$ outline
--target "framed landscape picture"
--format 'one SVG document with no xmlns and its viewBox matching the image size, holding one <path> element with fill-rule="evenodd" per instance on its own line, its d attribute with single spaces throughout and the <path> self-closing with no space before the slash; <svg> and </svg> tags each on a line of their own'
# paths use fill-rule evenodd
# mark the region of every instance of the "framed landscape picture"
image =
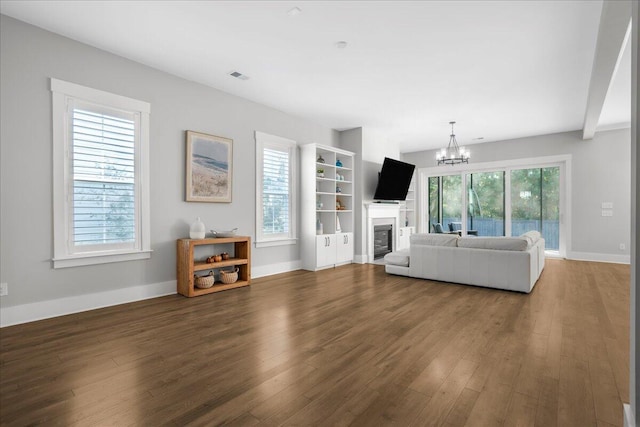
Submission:
<svg viewBox="0 0 640 427">
<path fill-rule="evenodd" d="M 232 199 L 232 150 L 233 140 L 226 138 L 187 130 L 186 135 L 187 152 L 186 157 L 186 201 L 201 202 L 223 202 L 230 203 Z"/>
</svg>

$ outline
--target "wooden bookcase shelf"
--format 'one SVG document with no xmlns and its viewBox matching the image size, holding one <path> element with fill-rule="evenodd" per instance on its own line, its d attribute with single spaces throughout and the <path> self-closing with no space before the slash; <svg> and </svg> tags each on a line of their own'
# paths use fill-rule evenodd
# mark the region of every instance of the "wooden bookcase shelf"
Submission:
<svg viewBox="0 0 640 427">
<path fill-rule="evenodd" d="M 177 292 L 183 296 L 192 297 L 250 285 L 251 276 L 250 269 L 251 262 L 250 249 L 250 236 L 238 236 L 227 238 L 189 239 L 177 239 Z M 226 284 L 217 281 L 211 288 L 201 289 L 194 286 L 194 273 L 202 271 L 212 270 L 235 266 L 239 267 L 238 280 L 232 284 Z M 195 246 L 211 246 L 210 256 L 216 253 L 214 245 L 229 244 L 234 243 L 233 258 L 219 262 L 209 263 L 205 261 L 198 261 L 194 259 Z"/>
</svg>

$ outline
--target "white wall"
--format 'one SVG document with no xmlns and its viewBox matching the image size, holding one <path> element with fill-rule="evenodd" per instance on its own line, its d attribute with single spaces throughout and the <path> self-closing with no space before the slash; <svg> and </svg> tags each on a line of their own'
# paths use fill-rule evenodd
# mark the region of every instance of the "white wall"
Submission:
<svg viewBox="0 0 640 427">
<path fill-rule="evenodd" d="M 305 143 L 315 142 L 327 145 L 338 145 L 338 132 L 253 102 L 173 76 L 97 49 L 45 31 L 5 16 L 0 16 L 0 92 L 1 230 L 0 281 L 9 283 L 9 295 L 0 299 L 2 309 L 39 302 L 121 290 L 123 295 L 128 295 L 127 289 L 143 285 L 171 282 L 176 278 L 176 238 L 188 237 L 188 225 L 199 215 L 208 228 L 227 229 L 238 227 L 240 234 L 255 236 L 255 144 L 253 132 L 258 130 Z M 153 254 L 150 260 L 53 270 L 51 266 L 52 250 L 52 162 L 50 77 L 56 78 L 146 101 L 151 102 L 151 225 Z M 229 204 L 188 203 L 184 201 L 185 150 L 184 133 L 187 129 L 233 138 L 233 202 Z M 300 259 L 298 245 L 252 250 L 254 272 L 276 265 L 291 265 Z"/>
<path fill-rule="evenodd" d="M 593 140 L 582 140 L 579 131 L 473 145 L 468 146 L 471 152 L 471 163 L 486 162 L 567 154 L 572 157 L 571 196 L 571 239 L 568 256 L 583 259 L 623 261 L 628 262 L 630 251 L 630 129 L 621 129 L 612 131 L 598 132 Z M 402 154 L 403 160 L 421 167 L 433 167 L 436 163 L 435 158 L 436 150 Z M 601 202 L 613 202 L 614 217 L 601 217 Z M 625 245 L 625 250 L 618 249 L 621 243 Z"/>
</svg>

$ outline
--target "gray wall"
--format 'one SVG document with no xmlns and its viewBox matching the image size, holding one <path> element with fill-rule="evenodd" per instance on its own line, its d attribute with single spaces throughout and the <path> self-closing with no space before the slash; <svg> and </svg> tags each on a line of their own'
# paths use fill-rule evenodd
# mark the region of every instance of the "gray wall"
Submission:
<svg viewBox="0 0 640 427">
<path fill-rule="evenodd" d="M 572 155 L 572 169 L 571 184 L 572 188 L 571 229 L 572 236 L 570 248 L 572 252 L 614 255 L 629 255 L 630 251 L 630 133 L 629 128 L 596 133 L 594 140 L 582 140 L 579 131 L 473 145 L 468 146 L 471 152 L 471 163 L 476 163 L 567 154 Z M 434 167 L 436 150 L 402 154 L 403 160 L 421 167 Z M 601 217 L 601 202 L 612 202 L 614 207 L 614 217 Z M 625 244 L 625 250 L 619 250 L 620 243 Z"/>
<path fill-rule="evenodd" d="M 188 226 L 198 215 L 208 228 L 227 229 L 238 227 L 240 234 L 255 236 L 255 144 L 253 132 L 258 130 L 306 143 L 314 142 L 335 146 L 338 142 L 338 132 L 223 92 L 176 77 L 37 28 L 5 16 L 1 16 L 0 35 L 0 117 L 1 213 L 0 228 L 1 233 L 0 280 L 9 284 L 9 295 L 0 299 L 3 307 L 134 286 L 175 280 L 176 238 L 188 237 Z M 52 230 L 52 140 L 50 77 L 56 78 L 146 101 L 151 102 L 151 226 L 153 255 L 150 260 L 53 270 L 50 261 L 53 255 Z M 229 204 L 188 203 L 184 202 L 185 148 L 185 129 L 233 138 L 233 202 Z M 298 245 L 253 250 L 253 267 L 300 260 Z"/>
<path fill-rule="evenodd" d="M 631 234 L 632 238 L 630 294 L 630 376 L 629 382 L 631 411 L 636 423 L 640 422 L 638 411 L 640 404 L 640 382 L 637 377 L 640 360 L 640 353 L 637 346 L 640 341 L 640 330 L 638 326 L 637 308 L 640 303 L 640 293 L 638 293 L 638 266 L 640 262 L 640 253 L 637 248 L 640 240 L 640 199 L 637 192 L 640 187 L 640 174 L 638 174 L 638 165 L 640 165 L 640 151 L 638 147 L 640 132 L 640 123 L 638 119 L 638 101 L 640 97 L 640 88 L 638 82 L 640 47 L 640 14 L 639 5 L 636 0 L 632 5 L 632 21 L 633 21 L 631 38 L 632 48 L 632 92 L 631 109 L 632 113 L 631 122 L 631 167 L 632 171 L 631 184 Z"/>
<path fill-rule="evenodd" d="M 355 175 L 356 181 L 354 216 L 355 231 L 354 240 L 354 249 L 356 257 L 356 261 L 366 254 L 367 223 L 366 212 L 363 203 L 371 202 L 373 198 L 378 179 L 378 173 L 381 169 L 385 157 L 400 159 L 400 153 L 398 143 L 392 140 L 386 135 L 374 129 L 364 128 L 356 128 L 340 132 L 339 144 L 343 148 L 356 153 Z"/>
<path fill-rule="evenodd" d="M 354 170 L 354 181 L 357 185 L 354 186 L 354 203 L 353 207 L 354 223 L 354 252 L 356 256 L 363 253 L 363 185 L 363 163 L 362 142 L 363 130 L 361 127 L 340 132 L 340 147 L 344 149 L 355 153 Z"/>
<path fill-rule="evenodd" d="M 363 135 L 363 198 L 365 202 L 372 201 L 378 180 L 378 174 L 380 171 L 385 157 L 400 160 L 400 155 L 399 144 L 384 134 L 374 129 L 364 128 Z"/>
</svg>

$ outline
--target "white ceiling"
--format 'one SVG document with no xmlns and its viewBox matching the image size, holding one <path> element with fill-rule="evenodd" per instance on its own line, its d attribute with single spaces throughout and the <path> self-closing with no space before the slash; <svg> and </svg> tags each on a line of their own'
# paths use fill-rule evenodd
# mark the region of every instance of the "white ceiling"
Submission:
<svg viewBox="0 0 640 427">
<path fill-rule="evenodd" d="M 1 13 L 165 71 L 290 113 L 338 130 L 362 126 L 382 131 L 405 152 L 442 147 L 448 142 L 449 120 L 457 120 L 456 135 L 461 145 L 582 129 L 598 30 L 602 1 L 338 1 L 255 1 L 201 2 L 195 1 L 1 1 Z M 630 103 L 620 106 L 630 91 L 630 68 L 612 86 L 602 116 L 612 124 L 630 120 Z M 234 69 L 251 78 L 243 82 L 228 75 Z M 293 17 L 286 13 L 296 5 L 303 12 Z M 348 41 L 346 49 L 335 48 L 337 41 Z"/>
</svg>

